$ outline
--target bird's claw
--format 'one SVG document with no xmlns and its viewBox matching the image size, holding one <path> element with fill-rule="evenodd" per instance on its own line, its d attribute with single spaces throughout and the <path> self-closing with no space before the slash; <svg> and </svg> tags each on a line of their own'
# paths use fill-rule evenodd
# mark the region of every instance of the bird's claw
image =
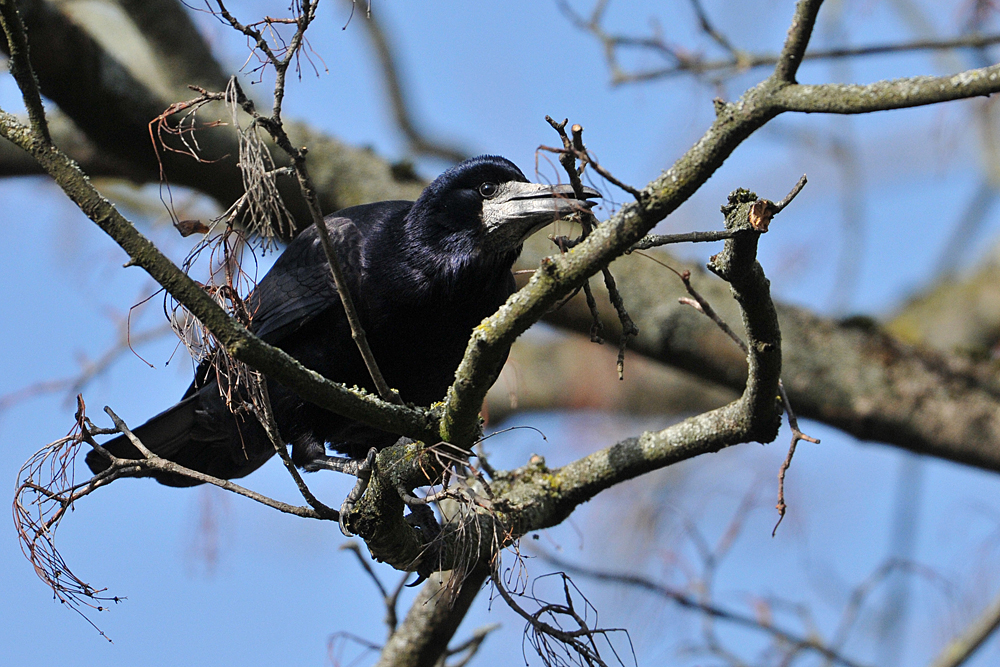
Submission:
<svg viewBox="0 0 1000 667">
<path fill-rule="evenodd" d="M 353 511 L 356 504 L 363 495 L 369 484 L 373 472 L 378 450 L 372 447 L 363 461 L 349 461 L 354 464 L 354 469 L 349 473 L 357 476 L 357 482 L 343 502 L 340 509 L 339 522 L 342 533 L 348 537 L 354 537 L 347 525 L 347 518 Z"/>
</svg>

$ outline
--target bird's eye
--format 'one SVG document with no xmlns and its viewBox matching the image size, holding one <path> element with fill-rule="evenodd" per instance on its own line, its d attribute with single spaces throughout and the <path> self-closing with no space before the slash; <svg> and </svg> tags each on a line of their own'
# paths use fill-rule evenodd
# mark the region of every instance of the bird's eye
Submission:
<svg viewBox="0 0 1000 667">
<path fill-rule="evenodd" d="M 479 186 L 479 192 L 482 197 L 486 199 L 490 199 L 496 196 L 499 190 L 498 184 L 490 182 L 485 182 Z"/>
</svg>

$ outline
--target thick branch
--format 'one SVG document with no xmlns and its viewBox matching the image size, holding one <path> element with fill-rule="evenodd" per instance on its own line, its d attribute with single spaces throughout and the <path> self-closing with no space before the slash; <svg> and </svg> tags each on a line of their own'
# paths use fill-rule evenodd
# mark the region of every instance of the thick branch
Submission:
<svg viewBox="0 0 1000 667">
<path fill-rule="evenodd" d="M 642 200 L 625 206 L 610 220 L 597 226 L 587 239 L 567 253 L 544 260 L 525 288 L 513 295 L 503 307 L 475 330 L 446 401 L 441 434 L 443 439 L 464 446 L 473 441 L 478 425 L 478 412 L 486 392 L 499 371 L 499 363 L 515 339 L 559 301 L 649 232 L 656 223 L 674 210 L 698 189 L 743 140 L 778 113 L 763 103 L 763 88 L 759 86 L 746 94 L 740 104 L 733 106 L 732 113 L 721 115 L 702 138 L 672 167 L 642 191 Z"/>
<path fill-rule="evenodd" d="M 1000 64 L 947 76 L 922 76 L 876 82 L 868 85 L 846 84 L 797 85 L 786 86 L 774 92 L 774 102 L 781 110 L 814 113 L 857 114 L 927 105 L 979 96 L 986 96 L 1000 91 Z"/>
<path fill-rule="evenodd" d="M 489 568 L 484 565 L 466 574 L 448 572 L 432 575 L 424 585 L 403 621 L 396 629 L 383 649 L 376 667 L 432 667 L 439 664 L 442 657 L 447 651 L 448 644 L 489 574 Z"/>
</svg>

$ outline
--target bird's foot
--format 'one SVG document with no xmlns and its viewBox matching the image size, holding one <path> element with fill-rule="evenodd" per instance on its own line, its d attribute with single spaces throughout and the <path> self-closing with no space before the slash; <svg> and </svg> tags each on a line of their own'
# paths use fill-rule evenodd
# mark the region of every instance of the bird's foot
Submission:
<svg viewBox="0 0 1000 667">
<path fill-rule="evenodd" d="M 363 462 L 354 459 L 338 457 L 334 457 L 322 455 L 311 459 L 300 467 L 308 472 L 315 472 L 319 470 L 330 470 L 355 476 Z"/>
<path fill-rule="evenodd" d="M 350 461 L 356 465 L 352 474 L 357 475 L 357 482 L 342 504 L 340 511 L 339 523 L 342 533 L 349 538 L 353 535 L 347 525 L 347 517 L 352 513 L 355 506 L 362 496 L 369 485 L 378 451 L 372 447 L 363 461 Z"/>
</svg>

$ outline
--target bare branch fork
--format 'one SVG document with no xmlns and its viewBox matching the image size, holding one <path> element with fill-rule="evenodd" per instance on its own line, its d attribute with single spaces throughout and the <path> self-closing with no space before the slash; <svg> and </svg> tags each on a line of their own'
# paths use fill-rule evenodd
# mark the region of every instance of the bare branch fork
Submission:
<svg viewBox="0 0 1000 667">
<path fill-rule="evenodd" d="M 768 442 L 775 437 L 780 421 L 777 399 L 780 370 L 780 335 L 767 281 L 759 264 L 754 260 L 759 233 L 751 221 L 756 197 L 743 190 L 734 192 L 725 208 L 727 229 L 738 230 L 712 262 L 710 268 L 730 284 L 743 314 L 748 338 L 749 379 L 742 397 L 729 405 L 698 416 L 664 430 L 626 440 L 553 471 L 537 456 L 526 467 L 513 471 L 495 471 L 492 486 L 496 512 L 469 515 L 468 520 L 478 522 L 479 528 L 474 534 L 502 536 L 499 546 L 508 545 L 525 533 L 558 524 L 578 506 L 600 492 L 627 479 L 688 458 L 750 440 Z M 595 631 L 586 624 L 566 634 L 553 633 L 548 625 L 532 623 L 533 642 L 543 654 L 552 654 L 545 637 L 556 639 L 593 664 L 601 664 L 592 644 Z M 573 614 L 562 607 L 542 605 L 546 613 Z M 486 544 L 482 554 L 496 553 L 496 545 Z M 382 451 L 379 457 L 400 456 L 400 452 Z M 517 612 L 529 619 L 533 616 L 522 609 Z M 517 602 L 500 592 L 509 605 Z M 581 647 L 570 640 L 587 640 Z M 393 469 L 380 463 L 380 472 Z"/>
<path fill-rule="evenodd" d="M 535 612 L 526 611 L 515 599 L 515 595 L 510 592 L 500 573 L 494 570 L 491 577 L 495 590 L 508 606 L 526 621 L 525 636 L 545 665 L 576 663 L 593 666 L 606 667 L 607 663 L 601 656 L 598 639 L 606 641 L 618 660 L 618 664 L 623 664 L 608 636 L 620 632 L 628 638 L 628 632 L 622 628 L 610 628 L 592 627 L 587 617 L 593 614 L 596 623 L 596 610 L 566 574 L 548 575 L 561 577 L 563 593 L 563 603 L 547 602 L 526 593 L 517 594 L 518 597 L 526 597 L 539 605 Z M 576 607 L 573 592 L 583 600 L 586 610 L 581 613 Z M 572 629 L 563 629 L 562 623 L 569 623 Z M 633 662 L 636 657 L 632 649 Z"/>
<path fill-rule="evenodd" d="M 109 459 L 111 466 L 80 487 L 82 492 L 70 498 L 71 502 L 121 477 L 134 475 L 138 473 L 159 472 L 182 475 L 204 483 L 211 484 L 228 491 L 238 494 L 282 512 L 306 518 L 338 521 L 338 513 L 315 500 L 310 494 L 303 493 L 316 506 L 311 509 L 293 506 L 267 497 L 236 484 L 228 480 L 220 479 L 185 467 L 160 457 L 149 451 L 120 418 L 110 408 L 105 407 L 105 412 L 111 417 L 116 429 L 95 429 L 91 427 L 82 429 L 82 440 Z M 92 434 L 112 434 L 123 433 L 145 458 L 138 460 L 116 458 L 93 440 Z"/>
<path fill-rule="evenodd" d="M 785 515 L 787 507 L 784 495 L 784 480 L 799 441 L 803 440 L 819 445 L 819 440 L 803 433 L 799 428 L 797 418 L 782 382 L 779 380 L 778 387 L 782 404 L 785 410 L 792 433 L 790 448 L 779 470 L 778 477 L 777 509 L 779 518 L 772 532 L 773 537 Z M 691 298 L 680 298 L 680 303 L 691 306 L 712 320 L 728 337 L 734 341 L 744 354 L 748 353 L 747 345 L 739 336 L 717 313 L 708 302 L 696 291 L 691 283 L 689 271 L 680 272 L 654 258 L 639 252 L 644 256 L 666 267 L 680 278 Z M 761 233 L 766 233 L 771 219 L 789 205 L 807 183 L 807 176 L 803 175 L 789 193 L 778 203 L 765 199 L 757 199 L 749 209 L 748 220 L 751 227 Z M 657 239 L 647 236 L 644 240 L 646 244 L 641 243 L 634 245 L 630 251 L 635 252 L 640 245 L 645 248 L 674 242 L 672 238 Z M 739 230 L 726 230 L 731 234 L 739 233 Z"/>
<path fill-rule="evenodd" d="M 382 582 L 372 567 L 370 561 L 357 542 L 352 540 L 345 543 L 339 548 L 352 552 L 360 566 L 376 586 L 385 606 L 385 621 L 388 636 L 386 644 L 380 645 L 365 640 L 359 637 L 345 633 L 337 633 L 336 637 L 348 640 L 373 650 L 382 650 L 394 641 L 399 624 L 397 608 L 398 599 L 404 588 L 409 577 L 409 573 L 404 574 L 390 591 Z M 468 639 L 455 646 L 451 646 L 443 653 L 443 657 L 462 655 L 460 659 L 448 667 L 464 667 L 476 654 L 488 635 L 499 628 L 500 624 L 490 624 L 475 630 Z"/>
<path fill-rule="evenodd" d="M 78 500 L 122 477 L 155 473 L 183 475 L 243 496 L 282 512 L 306 518 L 338 520 L 337 512 L 315 501 L 312 507 L 299 507 L 275 500 L 231 482 L 189 469 L 152 454 L 109 407 L 104 409 L 116 425 L 113 429 L 97 428 L 87 417 L 83 398 L 78 396 L 75 423 L 70 433 L 40 450 L 20 470 L 14 500 L 14 521 L 24 554 L 33 565 L 38 576 L 52 588 L 55 597 L 86 619 L 101 635 L 106 636 L 85 613 L 87 609 L 99 612 L 106 610 L 105 602 L 122 602 L 122 597 L 106 595 L 106 589 L 94 588 L 75 575 L 59 553 L 55 543 L 56 531 L 62 519 Z M 110 467 L 82 483 L 74 481 L 74 461 L 85 443 L 110 460 Z M 116 458 L 94 440 L 93 435 L 105 435 L 123 432 L 145 457 L 138 460 Z"/>
</svg>

